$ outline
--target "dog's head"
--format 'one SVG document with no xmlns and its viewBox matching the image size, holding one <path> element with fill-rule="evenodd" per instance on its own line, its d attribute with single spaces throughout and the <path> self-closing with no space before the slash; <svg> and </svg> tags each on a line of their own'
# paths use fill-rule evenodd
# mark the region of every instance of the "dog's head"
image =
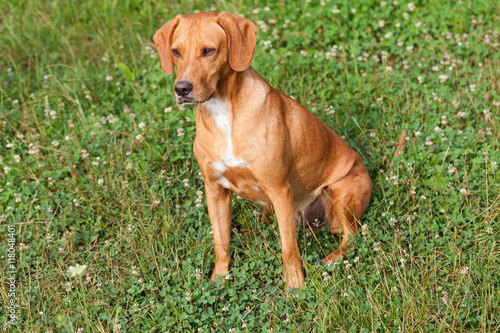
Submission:
<svg viewBox="0 0 500 333">
<path fill-rule="evenodd" d="M 178 15 L 159 29 L 155 34 L 153 38 L 160 56 L 162 69 L 168 74 L 173 74 L 175 65 L 177 69 L 177 75 L 174 88 L 178 104 L 202 103 L 210 99 L 216 90 L 219 79 L 223 78 L 232 71 L 244 71 L 249 67 L 254 55 L 256 40 L 257 26 L 248 20 L 228 12 L 216 13 L 204 12 L 186 16 Z"/>
</svg>

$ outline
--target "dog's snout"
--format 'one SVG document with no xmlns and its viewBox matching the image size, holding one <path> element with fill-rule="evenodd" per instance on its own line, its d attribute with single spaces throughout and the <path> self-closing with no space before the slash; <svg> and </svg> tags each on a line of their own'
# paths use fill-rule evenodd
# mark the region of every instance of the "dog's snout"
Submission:
<svg viewBox="0 0 500 333">
<path fill-rule="evenodd" d="M 175 84 L 174 89 L 177 95 L 182 97 L 186 96 L 191 93 L 193 89 L 193 85 L 189 82 L 184 80 L 182 81 L 180 81 Z"/>
</svg>

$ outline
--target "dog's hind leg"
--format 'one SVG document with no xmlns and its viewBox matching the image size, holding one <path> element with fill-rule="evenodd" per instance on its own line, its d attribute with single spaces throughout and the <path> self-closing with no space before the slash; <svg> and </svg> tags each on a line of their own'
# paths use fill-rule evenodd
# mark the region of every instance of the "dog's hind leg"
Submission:
<svg viewBox="0 0 500 333">
<path fill-rule="evenodd" d="M 360 158 L 348 174 L 343 178 L 327 187 L 322 197 L 330 227 L 331 233 L 343 231 L 342 241 L 339 248 L 330 254 L 324 259 L 324 263 L 330 264 L 341 258 L 345 255 L 350 244 L 349 240 L 349 236 L 355 234 L 358 228 L 359 220 L 366 210 L 370 200 L 372 189 L 372 184 L 367 171 Z"/>
</svg>

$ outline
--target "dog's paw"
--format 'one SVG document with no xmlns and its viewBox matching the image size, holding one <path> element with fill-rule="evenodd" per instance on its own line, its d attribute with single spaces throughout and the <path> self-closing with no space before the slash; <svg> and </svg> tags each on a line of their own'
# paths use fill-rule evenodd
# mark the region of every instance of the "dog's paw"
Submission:
<svg viewBox="0 0 500 333">
<path fill-rule="evenodd" d="M 225 273 L 217 273 L 214 271 L 211 276 L 210 278 L 210 282 L 215 282 L 222 283 L 222 284 L 231 279 L 231 275 L 226 271 Z"/>
<path fill-rule="evenodd" d="M 338 249 L 330 254 L 325 258 L 323 260 L 323 264 L 331 265 L 337 261 L 337 260 L 342 259 L 347 252 L 347 250 L 345 249 Z"/>
</svg>

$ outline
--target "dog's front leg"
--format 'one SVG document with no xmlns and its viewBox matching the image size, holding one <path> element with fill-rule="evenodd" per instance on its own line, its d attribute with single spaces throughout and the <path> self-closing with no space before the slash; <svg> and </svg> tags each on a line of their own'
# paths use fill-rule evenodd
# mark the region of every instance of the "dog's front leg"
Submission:
<svg viewBox="0 0 500 333">
<path fill-rule="evenodd" d="M 302 270 L 302 261 L 299 252 L 297 242 L 295 213 L 293 199 L 293 194 L 289 184 L 288 184 L 276 190 L 270 191 L 269 196 L 274 208 L 278 223 L 281 241 L 282 256 L 284 264 L 285 278 L 288 288 L 303 288 L 304 276 Z"/>
<path fill-rule="evenodd" d="M 208 210 L 211 222 L 214 240 L 215 256 L 215 266 L 210 281 L 217 281 L 217 275 L 225 275 L 228 271 L 230 260 L 230 242 L 231 220 L 231 211 L 232 207 L 231 202 L 231 191 L 222 187 L 221 185 L 215 182 L 209 182 L 205 185 Z"/>
</svg>

